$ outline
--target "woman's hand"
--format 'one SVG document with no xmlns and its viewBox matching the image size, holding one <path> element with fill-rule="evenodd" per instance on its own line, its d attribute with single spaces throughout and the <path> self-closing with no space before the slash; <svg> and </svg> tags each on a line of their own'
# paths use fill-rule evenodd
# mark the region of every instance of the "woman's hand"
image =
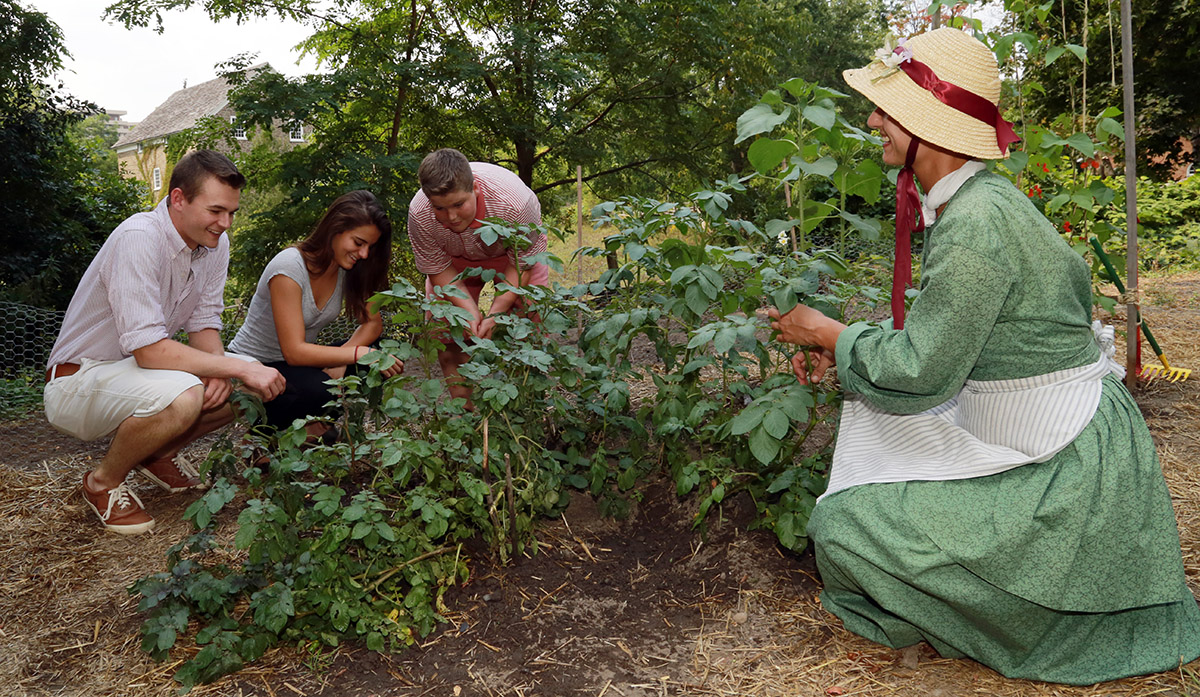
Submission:
<svg viewBox="0 0 1200 697">
<path fill-rule="evenodd" d="M 815 384 L 821 382 L 830 366 L 835 365 L 835 356 L 826 349 L 813 348 L 799 350 L 792 356 L 791 361 L 793 372 L 800 384 Z"/>
<path fill-rule="evenodd" d="M 815 309 L 799 303 L 792 310 L 783 315 L 774 307 L 768 308 L 768 317 L 772 320 L 771 327 L 779 332 L 779 338 L 783 341 L 799 345 L 832 347 L 825 346 L 821 339 L 822 330 L 827 329 L 830 323 L 839 325 L 839 334 L 841 325 Z"/>
<path fill-rule="evenodd" d="M 838 339 L 842 331 L 846 329 L 846 325 L 825 315 L 820 311 L 802 304 L 797 304 L 792 310 L 782 316 L 775 307 L 768 308 L 768 316 L 772 319 L 771 327 L 779 332 L 779 340 L 804 346 L 814 346 L 822 348 L 831 353 L 835 352 Z"/>
<path fill-rule="evenodd" d="M 388 354 L 379 349 L 375 349 L 367 345 L 367 350 L 363 355 L 364 358 L 373 353 L 380 353 L 379 360 L 374 362 L 382 362 L 385 355 L 390 357 L 394 360 L 389 367 L 380 369 L 380 374 L 386 379 L 403 373 L 404 367 L 404 363 L 392 354 Z"/>
</svg>

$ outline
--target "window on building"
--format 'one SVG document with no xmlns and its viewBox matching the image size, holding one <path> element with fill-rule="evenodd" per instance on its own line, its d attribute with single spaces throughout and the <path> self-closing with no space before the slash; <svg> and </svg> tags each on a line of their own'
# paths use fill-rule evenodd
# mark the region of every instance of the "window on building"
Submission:
<svg viewBox="0 0 1200 697">
<path fill-rule="evenodd" d="M 290 142 L 296 143 L 297 142 L 304 142 L 305 138 L 302 124 L 293 124 L 289 132 L 289 136 Z"/>
<path fill-rule="evenodd" d="M 160 167 L 155 167 L 152 172 L 152 178 L 153 190 L 157 191 L 162 188 L 162 175 Z"/>
<path fill-rule="evenodd" d="M 247 135 L 246 130 L 244 127 L 237 124 L 236 116 L 230 116 L 230 122 L 233 127 L 233 135 L 236 140 L 247 140 Z"/>
</svg>

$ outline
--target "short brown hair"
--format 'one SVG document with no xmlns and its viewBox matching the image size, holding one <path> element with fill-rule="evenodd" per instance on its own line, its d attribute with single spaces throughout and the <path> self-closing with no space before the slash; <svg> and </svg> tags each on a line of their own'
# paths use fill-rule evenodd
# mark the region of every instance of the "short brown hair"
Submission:
<svg viewBox="0 0 1200 697">
<path fill-rule="evenodd" d="M 443 148 L 428 154 L 422 161 L 418 169 L 418 178 L 422 190 L 427 196 L 438 196 L 457 191 L 471 191 L 474 186 L 474 180 L 469 161 L 460 151 L 450 148 Z"/>
<path fill-rule="evenodd" d="M 169 181 L 168 192 L 177 188 L 181 190 L 186 201 L 191 202 L 199 192 L 208 177 L 214 177 L 231 187 L 240 191 L 247 181 L 234 164 L 227 156 L 212 150 L 196 150 L 185 155 L 174 167 Z"/>
</svg>

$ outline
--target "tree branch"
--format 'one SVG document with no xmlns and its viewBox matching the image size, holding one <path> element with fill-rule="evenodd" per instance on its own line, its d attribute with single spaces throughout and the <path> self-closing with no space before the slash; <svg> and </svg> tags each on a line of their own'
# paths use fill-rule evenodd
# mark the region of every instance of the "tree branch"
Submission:
<svg viewBox="0 0 1200 697">
<path fill-rule="evenodd" d="M 632 162 L 605 170 L 583 177 L 583 181 L 587 181 L 628 169 L 638 167 L 645 164 L 660 161 L 665 158 L 654 157 Z M 550 182 L 534 189 L 535 194 L 563 185 L 577 182 L 576 177 L 569 177 Z"/>
</svg>

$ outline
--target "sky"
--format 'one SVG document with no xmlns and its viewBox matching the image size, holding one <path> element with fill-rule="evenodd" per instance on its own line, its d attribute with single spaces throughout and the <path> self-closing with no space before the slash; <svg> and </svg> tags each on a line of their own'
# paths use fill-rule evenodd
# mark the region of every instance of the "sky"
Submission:
<svg viewBox="0 0 1200 697">
<path fill-rule="evenodd" d="M 127 111 L 124 120 L 134 122 L 145 118 L 174 91 L 215 78 L 218 73 L 214 66 L 246 51 L 258 52 L 258 62 L 266 62 L 285 75 L 294 76 L 315 71 L 315 63 L 308 57 L 298 66 L 299 53 L 291 48 L 312 32 L 301 24 L 278 19 L 253 21 L 238 25 L 231 20 L 214 24 L 200 8 L 164 14 L 164 33 L 158 34 L 151 28 L 127 29 L 102 19 L 105 8 L 116 0 L 21 0 L 22 4 L 47 14 L 63 30 L 65 46 L 71 55 L 59 77 L 68 92 L 110 111 Z"/>
</svg>

